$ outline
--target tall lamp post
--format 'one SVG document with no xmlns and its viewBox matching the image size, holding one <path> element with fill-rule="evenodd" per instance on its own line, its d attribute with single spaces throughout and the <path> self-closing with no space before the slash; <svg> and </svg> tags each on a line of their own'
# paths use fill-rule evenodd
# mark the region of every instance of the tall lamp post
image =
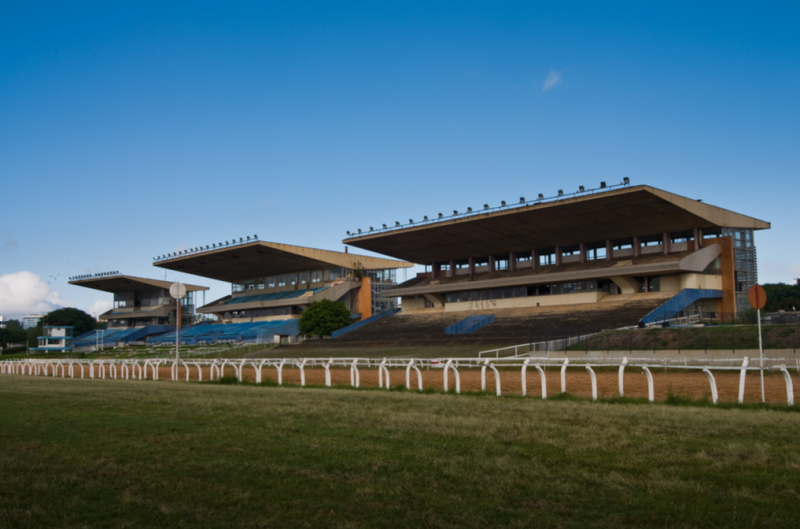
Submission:
<svg viewBox="0 0 800 529">
<path fill-rule="evenodd" d="M 170 286 L 170 294 L 176 301 L 176 332 L 175 365 L 177 366 L 179 359 L 179 332 L 181 320 L 180 301 L 186 294 L 186 288 L 178 281 Z"/>
<path fill-rule="evenodd" d="M 748 301 L 752 308 L 757 310 L 759 342 L 760 366 L 761 396 L 762 403 L 765 402 L 764 374 L 764 359 L 762 335 L 760 311 L 766 305 L 767 297 L 765 290 L 759 285 L 753 285 L 748 291 Z"/>
</svg>

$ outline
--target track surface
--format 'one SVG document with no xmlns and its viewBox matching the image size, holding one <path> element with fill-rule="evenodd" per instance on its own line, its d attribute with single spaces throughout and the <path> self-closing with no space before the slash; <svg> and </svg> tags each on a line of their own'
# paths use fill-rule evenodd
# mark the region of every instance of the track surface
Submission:
<svg viewBox="0 0 800 529">
<path fill-rule="evenodd" d="M 710 397 L 710 386 L 706 375 L 698 371 L 692 372 L 676 371 L 653 372 L 655 400 L 665 400 L 669 392 L 679 396 L 697 398 Z M 567 393 L 583 397 L 591 397 L 591 382 L 589 373 L 582 366 L 567 369 L 566 378 Z M 738 396 L 739 372 L 715 371 L 715 376 L 720 402 L 736 402 Z M 624 387 L 626 397 L 647 398 L 648 388 L 646 376 L 639 368 L 629 368 L 625 370 Z M 781 374 L 772 372 L 765 375 L 766 402 L 776 404 L 785 404 L 787 400 L 785 380 Z M 618 374 L 615 370 L 597 372 L 598 398 L 608 398 L 618 396 Z M 500 370 L 501 392 L 505 395 L 522 395 L 520 370 Z M 481 391 L 480 369 L 463 369 L 459 370 L 462 391 Z M 423 389 L 444 390 L 443 371 L 439 369 L 422 371 Z M 748 373 L 745 385 L 745 402 L 760 402 L 760 384 L 758 373 Z M 539 374 L 533 367 L 529 367 L 527 373 L 527 395 L 533 397 L 541 397 L 541 383 Z M 561 392 L 560 369 L 550 368 L 546 370 L 547 394 L 553 396 Z M 378 387 L 378 369 L 359 369 L 360 387 Z M 325 385 L 325 373 L 323 368 L 305 368 L 306 385 Z M 349 369 L 331 369 L 331 385 L 349 386 L 351 382 Z M 299 369 L 283 368 L 283 384 L 300 384 L 301 378 Z M 405 370 L 390 369 L 390 386 L 405 385 Z M 243 378 L 251 383 L 257 379 L 254 368 L 246 366 L 242 371 Z M 486 388 L 490 393 L 495 391 L 494 376 L 490 369 L 486 372 Z M 262 379 L 278 380 L 275 368 L 263 368 Z M 159 379 L 170 381 L 170 368 L 161 366 L 159 370 Z M 800 378 L 796 373 L 791 371 L 796 401 Z M 188 380 L 198 381 L 198 371 L 193 366 Z M 417 389 L 416 375 L 412 369 L 411 376 L 412 388 Z M 206 367 L 203 371 L 203 381 L 209 380 L 210 370 Z M 452 372 L 449 376 L 449 389 L 454 389 L 455 383 Z M 180 368 L 180 381 L 186 381 L 186 369 Z M 225 376 L 236 376 L 233 368 L 226 368 Z"/>
</svg>

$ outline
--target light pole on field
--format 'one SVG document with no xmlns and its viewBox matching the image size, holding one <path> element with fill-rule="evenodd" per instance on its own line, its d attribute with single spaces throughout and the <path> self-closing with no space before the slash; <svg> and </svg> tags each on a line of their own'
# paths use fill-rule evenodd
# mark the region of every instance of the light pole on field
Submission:
<svg viewBox="0 0 800 529">
<path fill-rule="evenodd" d="M 175 360 L 176 367 L 179 360 L 179 332 L 181 320 L 180 307 L 180 300 L 186 295 L 186 288 L 178 281 L 170 286 L 170 295 L 176 299 L 176 327 Z"/>
</svg>

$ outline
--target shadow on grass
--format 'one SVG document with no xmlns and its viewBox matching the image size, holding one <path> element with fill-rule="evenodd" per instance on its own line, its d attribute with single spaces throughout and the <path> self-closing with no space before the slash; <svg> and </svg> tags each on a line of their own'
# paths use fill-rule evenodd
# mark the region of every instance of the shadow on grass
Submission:
<svg viewBox="0 0 800 529">
<path fill-rule="evenodd" d="M 713 404 L 707 395 L 696 399 L 686 395 L 678 395 L 669 390 L 666 400 L 651 402 L 646 398 L 638 398 L 616 396 L 612 397 L 601 397 L 596 400 L 568 393 L 559 393 L 549 396 L 545 399 L 539 399 L 535 397 L 518 395 L 500 395 L 506 399 L 531 399 L 561 402 L 565 401 L 593 403 L 612 405 L 654 405 L 684 407 L 698 407 L 722 409 L 767 410 L 791 412 L 800 412 L 800 407 L 784 405 L 753 403 L 723 403 Z M 244 386 L 279 388 L 285 387 L 292 388 L 357 391 L 366 392 L 404 392 L 424 394 L 451 395 L 457 395 L 461 397 L 496 397 L 495 391 L 464 391 L 457 393 L 453 389 L 446 391 L 430 388 L 419 390 L 409 390 L 401 383 L 388 389 L 375 387 L 355 387 L 344 384 L 337 384 L 329 387 L 324 385 L 287 383 L 279 384 L 274 380 L 268 377 L 259 383 L 248 381 L 239 382 L 236 376 L 225 376 L 213 381 L 200 382 L 204 384 L 239 385 Z"/>
</svg>

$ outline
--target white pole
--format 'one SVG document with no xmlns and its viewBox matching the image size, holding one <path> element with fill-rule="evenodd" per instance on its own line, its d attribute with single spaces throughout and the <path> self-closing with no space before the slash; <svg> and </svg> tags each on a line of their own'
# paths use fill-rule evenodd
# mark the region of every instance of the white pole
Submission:
<svg viewBox="0 0 800 529">
<path fill-rule="evenodd" d="M 177 367 L 179 356 L 179 338 L 180 316 L 180 298 L 176 296 L 176 347 L 175 352 L 176 354 L 175 359 L 175 363 Z M 178 280 L 176 284 L 180 285 Z M 178 291 L 181 289 L 179 285 Z"/>
<path fill-rule="evenodd" d="M 758 326 L 759 340 L 760 364 L 761 364 L 760 376 L 761 386 L 761 393 L 762 403 L 765 403 L 764 373 L 764 360 L 761 325 L 760 310 L 761 309 L 757 309 Z"/>
</svg>

